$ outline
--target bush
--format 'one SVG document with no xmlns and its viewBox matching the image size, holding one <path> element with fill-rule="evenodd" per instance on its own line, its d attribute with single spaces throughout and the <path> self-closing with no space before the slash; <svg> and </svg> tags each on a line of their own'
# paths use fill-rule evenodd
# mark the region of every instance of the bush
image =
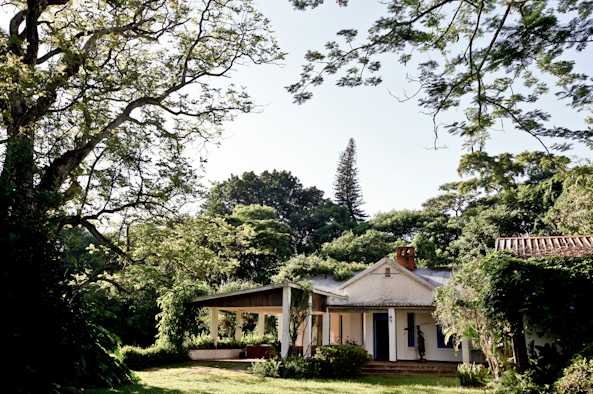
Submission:
<svg viewBox="0 0 593 394">
<path fill-rule="evenodd" d="M 277 378 L 281 377 L 280 372 L 283 367 L 283 361 L 276 359 L 269 359 L 265 362 L 260 362 L 252 363 L 250 367 L 248 368 L 250 372 L 257 376 L 262 377 L 270 377 Z"/>
<path fill-rule="evenodd" d="M 565 369 L 563 375 L 555 384 L 557 393 L 578 394 L 585 394 L 593 392 L 593 359 L 588 359 L 581 356 L 577 356 L 570 365 L 570 366 Z"/>
<path fill-rule="evenodd" d="M 171 346 L 164 346 L 155 346 L 144 349 L 131 346 L 125 346 L 120 351 L 123 363 L 129 368 L 133 370 L 138 370 L 179 362 L 190 360 L 189 354 L 187 350 L 178 350 Z"/>
<path fill-rule="evenodd" d="M 372 359 L 364 348 L 354 345 L 344 344 L 342 345 L 331 345 L 321 346 L 317 348 L 317 352 L 314 358 L 320 361 L 321 373 L 323 377 L 334 378 L 353 378 L 362 376 L 362 368 Z"/>
<path fill-rule="evenodd" d="M 217 348 L 220 349 L 237 349 L 244 348 L 245 346 L 241 344 L 236 340 L 233 338 L 220 338 L 218 341 Z"/>
<path fill-rule="evenodd" d="M 323 378 L 353 378 L 362 376 L 362 368 L 370 359 L 370 357 L 365 349 L 354 345 L 325 345 L 317 348 L 317 354 L 312 358 L 303 359 L 296 357 L 290 357 L 283 360 L 272 359 L 268 360 L 264 363 L 253 363 L 249 370 L 256 375 L 262 377 L 274 377 L 300 379 Z"/>
<path fill-rule="evenodd" d="M 188 344 L 188 349 L 214 349 L 214 343 L 212 339 L 209 334 L 202 333 L 189 337 Z"/>
<path fill-rule="evenodd" d="M 283 367 L 280 371 L 280 377 L 284 378 L 299 379 L 309 379 L 323 377 L 321 374 L 321 362 L 314 358 L 303 359 L 298 357 L 289 357 L 283 361 Z"/>
<path fill-rule="evenodd" d="M 471 364 L 459 364 L 457 370 L 457 375 L 460 381 L 461 387 L 478 387 L 483 386 L 488 375 L 489 370 L 482 365 L 473 363 Z"/>
</svg>

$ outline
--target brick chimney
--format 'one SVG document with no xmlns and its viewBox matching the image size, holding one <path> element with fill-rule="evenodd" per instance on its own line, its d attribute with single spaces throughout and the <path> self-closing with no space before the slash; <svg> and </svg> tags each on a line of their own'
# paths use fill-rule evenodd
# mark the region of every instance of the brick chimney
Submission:
<svg viewBox="0 0 593 394">
<path fill-rule="evenodd" d="M 396 263 L 411 271 L 415 270 L 415 256 L 413 247 L 397 247 L 396 250 L 397 259 L 396 257 Z"/>
</svg>

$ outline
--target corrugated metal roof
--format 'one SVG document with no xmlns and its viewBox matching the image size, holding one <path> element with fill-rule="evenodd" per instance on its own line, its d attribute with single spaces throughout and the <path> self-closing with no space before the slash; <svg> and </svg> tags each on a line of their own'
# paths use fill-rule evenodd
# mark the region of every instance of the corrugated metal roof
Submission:
<svg viewBox="0 0 593 394">
<path fill-rule="evenodd" d="M 514 256 L 522 258 L 539 257 L 562 257 L 567 256 L 580 257 L 593 255 L 593 235 L 580 235 L 578 236 L 559 236 L 537 237 L 520 237 L 498 238 L 496 242 L 495 251 L 508 250 Z"/>
</svg>

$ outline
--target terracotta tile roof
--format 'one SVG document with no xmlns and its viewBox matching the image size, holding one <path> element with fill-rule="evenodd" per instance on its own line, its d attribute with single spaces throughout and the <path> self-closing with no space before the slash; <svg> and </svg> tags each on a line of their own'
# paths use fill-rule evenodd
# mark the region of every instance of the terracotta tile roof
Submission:
<svg viewBox="0 0 593 394">
<path fill-rule="evenodd" d="M 541 257 L 560 257 L 569 256 L 580 257 L 593 255 L 593 235 L 581 235 L 577 236 L 559 236 L 537 237 L 521 237 L 497 238 L 495 251 L 506 250 L 511 251 L 512 255 L 520 258 Z"/>
</svg>

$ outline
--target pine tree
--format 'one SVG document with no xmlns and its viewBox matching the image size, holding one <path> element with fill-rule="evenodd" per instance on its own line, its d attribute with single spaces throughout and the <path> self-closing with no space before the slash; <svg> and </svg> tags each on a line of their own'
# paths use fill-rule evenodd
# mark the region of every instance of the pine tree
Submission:
<svg viewBox="0 0 593 394">
<path fill-rule="evenodd" d="M 365 203 L 362 199 L 362 194 L 358 180 L 358 170 L 356 167 L 356 147 L 354 138 L 350 138 L 346 150 L 340 153 L 337 171 L 334 183 L 334 198 L 339 205 L 347 206 L 351 219 L 359 223 L 369 216 L 359 207 Z"/>
</svg>

